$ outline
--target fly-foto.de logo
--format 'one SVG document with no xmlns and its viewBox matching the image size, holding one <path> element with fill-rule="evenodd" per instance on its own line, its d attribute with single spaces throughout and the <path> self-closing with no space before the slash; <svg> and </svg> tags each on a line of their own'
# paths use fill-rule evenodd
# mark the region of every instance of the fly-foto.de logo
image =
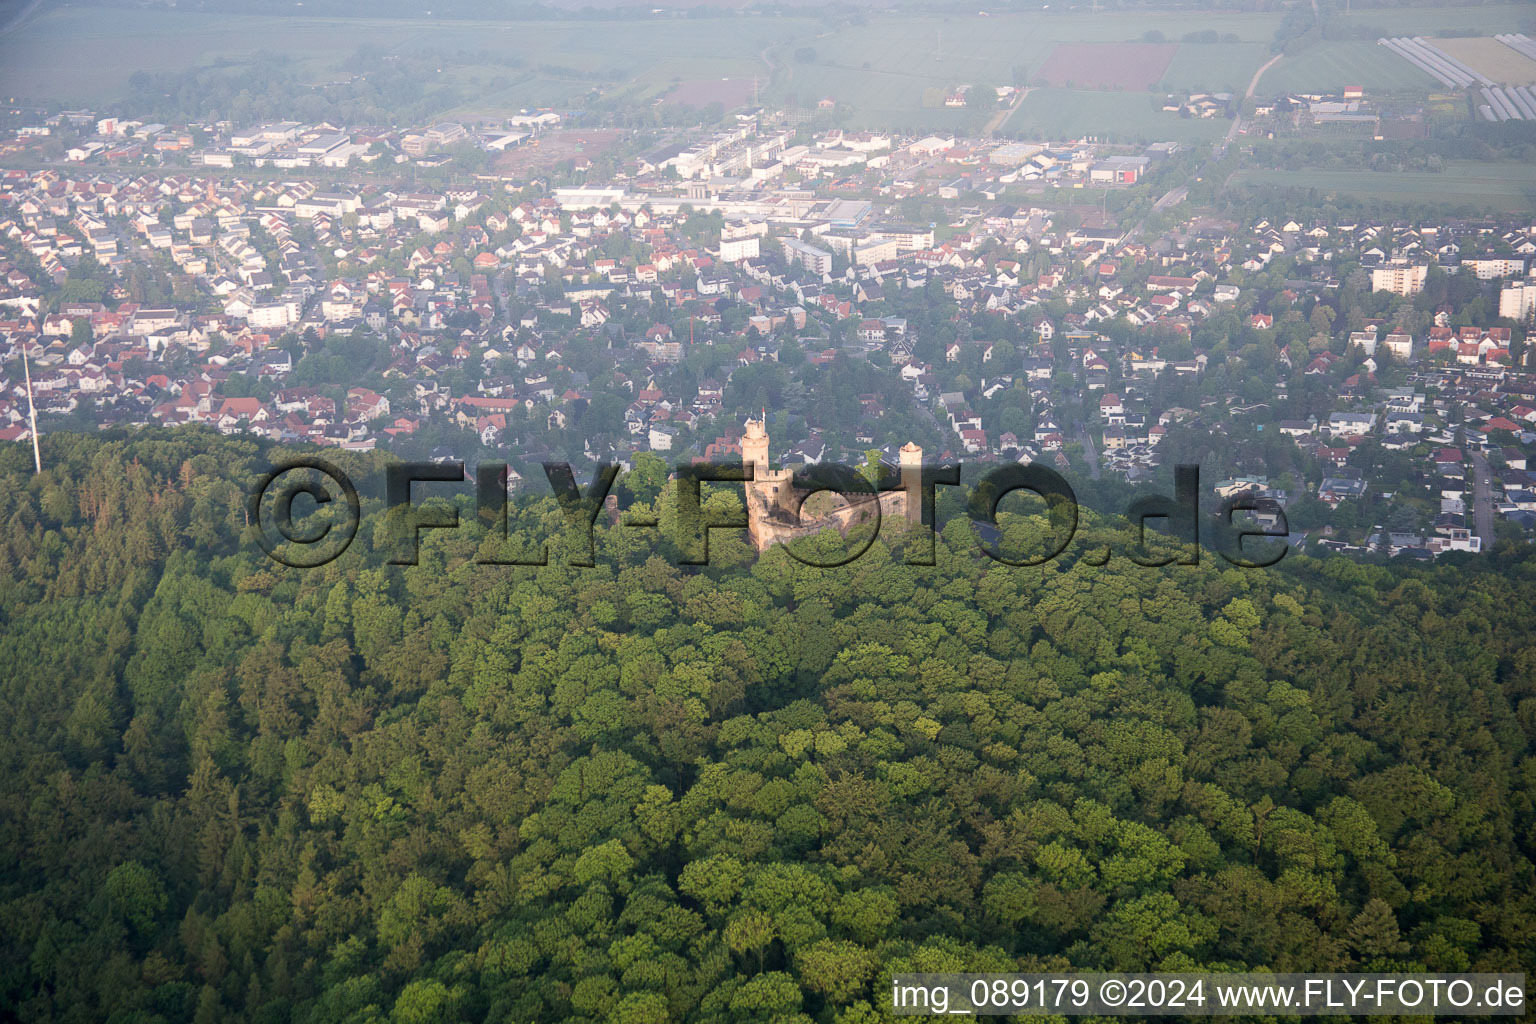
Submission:
<svg viewBox="0 0 1536 1024">
<path fill-rule="evenodd" d="M 677 466 L 671 478 L 674 512 L 665 529 L 680 565 L 709 565 L 711 531 L 746 531 L 759 552 L 780 544 L 801 563 L 820 568 L 844 567 L 867 553 L 883 521 L 894 517 L 905 524 L 904 559 L 910 565 L 935 565 L 937 502 L 940 487 L 961 491 L 980 554 L 1010 566 L 1038 566 L 1061 556 L 1070 547 L 1080 522 L 1078 499 L 1066 478 L 1041 464 L 990 466 L 968 489 L 962 484 L 963 466 L 909 463 L 870 474 L 848 465 L 829 463 L 760 475 L 752 461 L 700 461 Z M 290 567 L 313 568 L 331 563 L 348 549 L 361 524 L 362 506 L 357 487 L 345 473 L 324 459 L 305 455 L 277 465 L 257 481 L 249 496 L 248 514 L 260 545 L 273 560 Z M 1202 543 L 1236 567 L 1257 568 L 1276 564 L 1287 551 L 1286 544 L 1244 545 L 1244 538 L 1286 538 L 1288 530 L 1283 511 L 1270 510 L 1271 526 L 1234 523 L 1234 514 L 1259 509 L 1250 495 L 1228 497 L 1213 517 L 1200 514 L 1198 466 L 1181 464 L 1174 471 L 1175 496 L 1148 494 L 1133 499 L 1125 513 L 1136 541 L 1125 555 L 1141 566 L 1198 565 Z M 427 498 L 453 496 L 452 485 L 468 481 L 464 462 L 398 462 L 385 468 L 383 541 L 392 565 L 417 565 L 422 531 L 461 529 L 460 508 Z M 542 469 L 561 510 L 567 565 L 595 566 L 597 521 L 605 509 L 617 510 L 611 496 L 621 468 L 601 462 L 584 488 L 567 462 L 543 462 Z M 476 518 L 483 530 L 504 541 L 510 538 L 507 463 L 482 463 L 474 470 Z M 1029 554 L 1008 551 L 997 514 L 1004 497 L 1021 492 L 1044 501 L 1048 529 Z M 621 528 L 663 536 L 663 519 L 642 503 L 616 517 Z M 551 562 L 547 543 L 517 555 L 483 554 L 475 560 L 486 565 L 543 566 Z M 725 509 L 705 501 L 704 484 L 740 487 L 745 502 Z M 835 552 L 794 543 L 835 530 L 848 542 Z M 819 514 L 807 510 L 817 494 L 841 499 Z M 1161 527 L 1164 543 L 1148 546 L 1148 526 Z M 1102 566 L 1111 553 L 1103 547 L 1084 558 Z"/>
</svg>

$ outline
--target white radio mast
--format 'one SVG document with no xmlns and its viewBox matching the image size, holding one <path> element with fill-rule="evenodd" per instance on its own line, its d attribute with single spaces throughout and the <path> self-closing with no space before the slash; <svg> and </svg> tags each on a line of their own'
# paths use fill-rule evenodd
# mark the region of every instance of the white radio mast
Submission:
<svg viewBox="0 0 1536 1024">
<path fill-rule="evenodd" d="M 41 475 L 41 462 L 36 417 L 27 351 L 27 346 L 23 344 L 22 351 L 29 410 L 29 425 L 34 453 L 35 475 Z"/>
</svg>

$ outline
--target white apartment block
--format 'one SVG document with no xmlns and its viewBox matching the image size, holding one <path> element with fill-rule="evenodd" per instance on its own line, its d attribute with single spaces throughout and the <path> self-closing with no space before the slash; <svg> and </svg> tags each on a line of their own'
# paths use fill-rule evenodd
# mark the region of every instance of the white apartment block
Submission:
<svg viewBox="0 0 1536 1024">
<path fill-rule="evenodd" d="M 1525 322 L 1531 320 L 1536 311 L 1536 281 L 1526 280 L 1507 283 L 1501 291 L 1499 305 L 1499 317 Z"/>
<path fill-rule="evenodd" d="M 1401 264 L 1373 268 L 1372 273 L 1372 291 L 1388 291 L 1403 296 L 1417 295 L 1423 289 L 1427 274 L 1428 267 L 1424 264 Z"/>
<path fill-rule="evenodd" d="M 896 259 L 900 251 L 897 243 L 893 240 L 882 239 L 867 242 L 854 248 L 853 253 L 853 262 L 862 266 L 868 266 L 886 260 L 892 260 Z"/>
<path fill-rule="evenodd" d="M 722 262 L 727 263 L 739 262 L 746 259 L 755 258 L 760 255 L 760 239 L 756 234 L 746 237 L 730 239 L 723 237 L 720 244 L 720 257 Z"/>
<path fill-rule="evenodd" d="M 1386 337 L 1383 343 L 1386 350 L 1398 360 L 1406 362 L 1412 360 L 1414 343 L 1411 334 L 1394 332 Z"/>
<path fill-rule="evenodd" d="M 1479 280 L 1489 280 L 1500 277 L 1516 277 L 1524 275 L 1526 271 L 1526 262 L 1524 257 L 1470 257 L 1462 259 L 1461 266 L 1472 271 Z"/>
<path fill-rule="evenodd" d="M 831 253 L 803 242 L 798 239 L 788 237 L 779 239 L 786 256 L 790 262 L 799 264 L 818 275 L 826 275 L 832 272 L 833 257 Z"/>
<path fill-rule="evenodd" d="M 290 308 L 285 302 L 253 307 L 247 317 L 247 322 L 250 327 L 258 329 L 272 329 L 287 326 L 290 322 Z"/>
</svg>

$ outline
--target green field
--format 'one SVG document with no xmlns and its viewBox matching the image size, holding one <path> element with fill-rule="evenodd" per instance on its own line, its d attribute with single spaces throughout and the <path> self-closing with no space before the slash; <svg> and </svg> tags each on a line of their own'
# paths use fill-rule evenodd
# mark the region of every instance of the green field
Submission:
<svg viewBox="0 0 1536 1024">
<path fill-rule="evenodd" d="M 754 15 L 620 20 L 464 21 L 236 15 L 157 9 L 67 7 L 47 10 L 0 38 L 0 96 L 109 108 L 136 71 L 162 72 L 224 64 L 246 67 L 268 55 L 285 57 L 304 82 L 332 81 L 362 46 L 382 55 L 443 55 L 442 82 L 460 87 L 455 115 L 495 114 L 525 106 L 578 106 L 596 86 L 604 95 L 651 99 L 685 79 L 761 76 L 763 102 L 809 108 L 824 96 L 837 100 L 850 126 L 972 131 L 986 123 L 987 112 L 942 107 L 941 96 L 961 84 L 998 85 L 1030 80 L 1059 43 L 1133 41 L 1154 30 L 1171 42 L 1196 29 L 1234 35 L 1239 43 L 1181 45 L 1161 83 L 1170 91 L 1244 91 L 1251 75 L 1267 58 L 1278 15 L 1035 11 L 992 15 L 866 12 L 861 23 L 832 27 L 820 18 Z M 1103 135 L 1194 140 L 1219 136 L 1221 124 L 1177 120 L 1154 110 L 1148 94 L 1048 90 L 1032 95 L 1007 127 L 1008 134 Z M 1357 83 L 1371 89 L 1425 88 L 1431 80 L 1370 42 L 1324 43 L 1280 63 L 1260 83 L 1265 90 L 1319 90 Z M 1357 12 L 1349 17 L 1362 27 L 1386 20 L 1397 32 L 1456 27 L 1488 32 L 1516 29 L 1530 7 L 1489 7 Z"/>
<path fill-rule="evenodd" d="M 608 21 L 487 22 L 246 16 L 150 10 L 67 8 L 48 11 L 0 40 L 0 95 L 102 106 L 123 93 L 134 71 L 169 71 L 224 62 L 247 62 L 264 53 L 280 54 L 295 62 L 301 75 L 323 83 L 364 45 L 392 54 L 441 53 L 456 58 L 444 73 L 469 85 L 486 87 L 498 76 L 521 83 L 494 93 L 497 104 L 507 107 L 566 103 L 592 87 L 590 79 L 544 74 L 541 65 L 583 73 L 616 72 L 619 82 L 650 92 L 662 91 L 698 54 L 710 74 L 767 74 L 759 55 L 764 47 L 811 33 L 816 23 L 796 18 L 723 18 Z M 67 47 L 69 60 L 59 60 L 60 47 Z"/>
<path fill-rule="evenodd" d="M 1530 4 L 1491 4 L 1478 6 L 1364 8 L 1334 15 L 1346 23 L 1397 36 L 1408 35 L 1433 36 L 1443 30 L 1485 35 L 1521 31 L 1520 26 L 1531 18 L 1532 10 Z"/>
<path fill-rule="evenodd" d="M 1370 37 L 1357 40 L 1332 40 L 1319 43 L 1296 55 L 1286 57 L 1262 76 L 1258 92 L 1332 92 L 1350 84 L 1377 91 L 1422 91 L 1439 87 L 1438 81 L 1375 42 L 1378 35 L 1422 35 L 1432 38 L 1438 31 L 1469 31 L 1484 35 L 1518 31 L 1533 13 L 1530 5 L 1491 5 L 1476 7 L 1364 9 L 1333 16 L 1342 22 L 1372 32 Z"/>
<path fill-rule="evenodd" d="M 1193 142 L 1219 139 L 1231 124 L 1225 119 L 1184 119 L 1154 107 L 1150 94 L 1103 91 L 1085 91 L 1058 89 L 1033 90 L 1007 125 L 1008 135 L 1034 137 L 1063 138 L 1086 134 L 1100 135 L 1110 141 L 1168 141 Z"/>
<path fill-rule="evenodd" d="M 965 108 L 924 107 L 926 92 L 935 104 L 936 96 L 956 86 L 954 78 L 926 73 L 921 64 L 909 72 L 818 64 L 795 67 L 792 78 L 776 87 L 771 99 L 792 106 L 810 106 L 823 97 L 835 99 L 850 126 L 887 126 L 906 127 L 927 126 L 957 130 L 979 127 L 987 119 L 985 113 Z"/>
<path fill-rule="evenodd" d="M 987 16 L 872 16 L 867 25 L 846 28 L 806 43 L 818 52 L 815 64 L 788 64 L 783 75 L 783 89 L 801 95 L 826 94 L 863 111 L 921 106 L 923 90 L 969 83 L 1014 84 L 1020 71 L 1030 80 L 1058 44 L 1076 42 L 1121 42 L 1139 40 L 1144 32 L 1155 30 L 1175 42 L 1187 31 L 1209 28 L 1237 35 L 1243 42 L 1233 47 L 1205 45 L 1181 47 L 1169 73 L 1183 83 L 1206 75 L 1201 66 L 1208 65 L 1210 78 L 1240 78 L 1243 84 L 1268 55 L 1264 51 L 1279 21 L 1271 15 L 1233 15 L 1198 18 L 1165 14 L 1113 15 L 1032 13 Z"/>
<path fill-rule="evenodd" d="M 964 83 L 1007 84 L 1038 69 L 1058 43 L 1129 41 L 1153 29 L 1176 41 L 1186 31 L 1209 28 L 1242 38 L 1240 47 L 1185 46 L 1170 71 L 1180 85 L 1200 85 L 1202 77 L 1247 79 L 1279 21 L 1273 15 L 1186 16 L 1035 12 L 994 16 L 869 13 L 866 23 L 827 30 L 825 22 L 806 18 L 748 16 L 727 18 L 511 22 L 316 18 L 211 14 L 165 10 L 72 7 L 47 11 L 0 39 L 0 94 L 103 106 L 122 94 L 132 73 L 247 61 L 259 53 L 281 54 L 315 82 L 327 81 L 361 45 L 396 54 L 431 52 L 455 55 L 447 80 L 483 91 L 469 110 L 572 102 L 591 88 L 591 80 L 547 74 L 541 65 L 617 76 L 612 87 L 650 96 L 664 91 L 674 80 L 704 76 L 764 76 L 764 99 L 804 106 L 830 94 L 862 121 L 958 128 L 984 123 L 985 115 L 932 107 L 932 94 Z M 816 49 L 814 62 L 798 62 L 792 55 L 803 46 Z M 487 50 L 506 59 L 505 65 L 478 59 Z M 58 60 L 60 47 L 67 47 L 70 60 Z"/>
<path fill-rule="evenodd" d="M 1440 87 L 1436 80 L 1401 57 L 1372 41 L 1327 41 L 1309 48 L 1298 55 L 1286 57 L 1264 74 L 1259 83 L 1259 94 L 1286 92 L 1320 93 L 1336 91 L 1350 85 L 1360 85 L 1369 91 L 1426 90 Z"/>
<path fill-rule="evenodd" d="M 1163 89 L 1176 92 L 1228 92 L 1240 95 L 1245 91 L 1254 72 L 1271 56 L 1269 45 L 1267 41 L 1226 44 L 1182 44 L 1164 75 Z"/>
<path fill-rule="evenodd" d="M 1031 14 L 871 17 L 868 25 L 847 28 L 803 43 L 817 50 L 815 63 L 788 63 L 781 72 L 773 98 L 799 104 L 830 96 L 849 112 L 850 123 L 958 130 L 980 127 L 987 115 L 933 106 L 934 94 L 962 84 L 1005 85 L 1031 79 L 1058 44 L 1074 42 L 1119 42 L 1139 40 L 1144 32 L 1156 29 L 1175 42 L 1187 31 L 1208 28 L 1237 35 L 1243 42 L 1233 45 L 1182 45 L 1168 71 L 1169 88 L 1226 88 L 1231 80 L 1240 89 L 1267 56 L 1267 43 L 1279 21 L 1271 15 L 1230 15 L 1199 18 L 1166 14 L 1116 15 L 1075 14 Z M 1009 135 L 1033 126 L 1054 136 L 1102 132 L 1162 138 L 1208 138 L 1214 133 L 1162 115 L 1151 119 L 1151 99 L 1144 93 L 1082 93 L 1049 89 L 1032 95 L 1008 124 Z M 1050 107 L 1050 96 L 1060 96 L 1060 105 Z"/>
<path fill-rule="evenodd" d="M 1242 171 L 1232 179 L 1235 185 L 1314 188 L 1325 195 L 1398 204 L 1448 206 L 1467 206 L 1508 211 L 1536 210 L 1536 166 L 1513 162 L 1493 164 L 1470 161 L 1448 162 L 1444 173 L 1348 171 Z"/>
</svg>

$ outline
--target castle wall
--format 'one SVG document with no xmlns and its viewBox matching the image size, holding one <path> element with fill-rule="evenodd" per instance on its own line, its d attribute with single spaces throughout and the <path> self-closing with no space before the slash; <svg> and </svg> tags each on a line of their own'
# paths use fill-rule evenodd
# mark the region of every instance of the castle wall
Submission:
<svg viewBox="0 0 1536 1024">
<path fill-rule="evenodd" d="M 833 529 L 846 536 L 854 527 L 873 519 L 873 502 L 857 501 L 822 516 L 806 519 L 798 519 L 786 511 L 771 504 L 766 491 L 751 483 L 745 485 L 749 537 L 758 551 L 763 552 L 772 546 Z M 880 493 L 879 506 L 883 525 L 886 518 L 905 522 L 908 505 L 906 491 L 900 490 Z"/>
</svg>

